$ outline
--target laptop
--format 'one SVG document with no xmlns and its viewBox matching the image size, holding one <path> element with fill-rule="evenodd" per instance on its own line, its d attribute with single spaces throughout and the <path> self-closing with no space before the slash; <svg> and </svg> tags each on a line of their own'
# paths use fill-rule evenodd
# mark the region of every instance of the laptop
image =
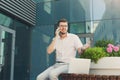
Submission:
<svg viewBox="0 0 120 80">
<path fill-rule="evenodd" d="M 83 74 L 89 74 L 90 67 L 91 61 L 90 59 L 86 59 L 78 58 L 72 58 L 69 64 L 69 68 L 68 73 L 72 73 Z"/>
</svg>

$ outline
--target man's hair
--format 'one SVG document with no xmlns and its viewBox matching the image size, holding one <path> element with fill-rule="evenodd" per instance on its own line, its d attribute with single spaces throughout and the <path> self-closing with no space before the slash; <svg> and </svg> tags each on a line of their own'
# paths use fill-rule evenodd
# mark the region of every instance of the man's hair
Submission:
<svg viewBox="0 0 120 80">
<path fill-rule="evenodd" d="M 57 23 L 57 26 L 59 26 L 59 23 L 62 22 L 67 22 L 68 24 L 68 21 L 64 18 L 60 19 Z"/>
</svg>

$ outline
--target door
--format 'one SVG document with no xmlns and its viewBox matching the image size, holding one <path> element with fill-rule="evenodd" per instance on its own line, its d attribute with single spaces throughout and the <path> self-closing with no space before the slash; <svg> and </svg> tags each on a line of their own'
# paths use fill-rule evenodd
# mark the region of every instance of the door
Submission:
<svg viewBox="0 0 120 80">
<path fill-rule="evenodd" d="M 13 76 L 14 73 L 14 57 L 15 43 L 15 31 L 6 27 L 4 27 L 0 25 L 0 80 L 15 80 L 13 79 L 14 75 Z"/>
</svg>

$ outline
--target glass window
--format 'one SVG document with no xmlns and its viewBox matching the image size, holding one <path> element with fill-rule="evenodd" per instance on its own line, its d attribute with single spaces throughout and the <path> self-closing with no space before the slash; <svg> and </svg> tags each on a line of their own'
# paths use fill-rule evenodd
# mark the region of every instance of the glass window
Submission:
<svg viewBox="0 0 120 80">
<path fill-rule="evenodd" d="M 70 0 L 70 5 L 69 6 L 70 10 L 69 8 L 70 21 L 72 22 L 79 21 L 91 20 L 91 16 L 92 18 L 91 14 L 92 10 L 91 12 L 92 6 L 92 2 L 91 1 L 93 0 Z"/>
<path fill-rule="evenodd" d="M 54 24 L 55 23 L 54 20 L 54 15 L 55 17 L 54 13 L 54 9 L 52 4 L 54 3 L 52 2 L 42 2 L 38 4 L 37 5 L 37 11 L 36 9 L 37 13 L 36 16 L 40 16 L 36 18 L 38 19 L 36 20 L 37 22 L 36 21 L 37 25 L 43 25 L 50 24 Z"/>
<path fill-rule="evenodd" d="M 53 1 L 55 0 L 31 0 L 37 3 L 42 2 Z"/>
<path fill-rule="evenodd" d="M 30 64 L 30 53 L 31 49 L 30 51 L 31 45 L 31 28 L 27 25 L 20 22 L 16 20 L 14 21 L 14 25 L 16 28 L 15 27 L 16 32 L 16 36 L 15 51 L 15 63 L 14 68 L 15 66 L 14 75 L 14 79 L 17 80 L 26 80 L 24 79 L 29 80 L 29 74 L 30 66 L 29 68 Z M 21 77 L 19 77 L 19 74 L 21 74 Z M 28 72 L 26 72 L 27 69 Z"/>
<path fill-rule="evenodd" d="M 92 14 L 92 10 L 91 12 L 92 8 L 92 2 L 91 1 L 93 0 L 58 0 L 60 1 L 56 1 L 55 4 L 54 9 L 55 7 L 54 11 L 55 9 L 54 13 L 55 11 L 55 20 L 57 20 L 64 17 L 65 18 L 69 20 L 71 22 L 76 22 L 80 21 L 91 20 Z"/>
<path fill-rule="evenodd" d="M 85 33 L 85 23 L 71 23 L 70 26 L 70 32 L 73 33 L 77 34 L 78 33 Z"/>
<path fill-rule="evenodd" d="M 120 25 L 119 27 L 120 23 L 120 20 L 116 20 L 112 19 L 113 20 L 106 20 L 98 21 L 94 21 L 94 27 L 96 28 L 95 33 L 94 37 L 95 35 L 95 41 L 101 39 L 107 39 L 114 40 L 116 42 L 120 42 L 120 35 L 119 37 L 120 31 L 119 32 Z M 98 38 L 98 36 L 99 36 L 99 37 Z"/>
<path fill-rule="evenodd" d="M 0 13 L 0 25 L 2 25 L 6 27 L 9 27 L 10 29 L 12 22 L 13 24 L 13 20 L 9 17 Z"/>
<path fill-rule="evenodd" d="M 120 0 L 93 0 L 93 20 L 98 20 L 109 19 L 118 18 L 116 19 L 120 18 L 120 14 L 118 13 L 120 13 L 120 9 L 119 6 Z"/>
</svg>

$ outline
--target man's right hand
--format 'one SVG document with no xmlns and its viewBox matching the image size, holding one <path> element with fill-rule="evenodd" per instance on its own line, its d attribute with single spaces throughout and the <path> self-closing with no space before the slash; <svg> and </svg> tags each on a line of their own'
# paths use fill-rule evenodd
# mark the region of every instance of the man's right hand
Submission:
<svg viewBox="0 0 120 80">
<path fill-rule="evenodd" d="M 59 30 L 59 26 L 56 30 L 55 35 L 57 38 L 59 36 L 60 28 Z"/>
</svg>

